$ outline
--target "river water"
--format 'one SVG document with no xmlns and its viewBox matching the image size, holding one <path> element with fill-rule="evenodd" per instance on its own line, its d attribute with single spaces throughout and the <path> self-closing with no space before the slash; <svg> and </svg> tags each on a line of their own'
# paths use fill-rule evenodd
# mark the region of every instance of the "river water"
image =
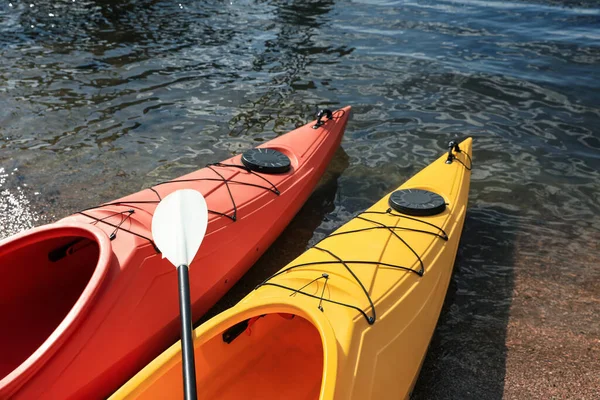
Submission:
<svg viewBox="0 0 600 400">
<path fill-rule="evenodd" d="M 46 0 L 0 0 L 0 238 L 115 198 L 221 160 L 310 120 L 318 108 L 354 107 L 342 146 L 313 196 L 275 245 L 212 313 L 234 303 L 263 278 L 438 157 L 452 137 L 474 137 L 474 163 L 469 208 L 452 283 L 414 395 L 414 399 L 597 398 L 600 391 L 600 61 L 600 9 L 595 1 L 542 1 L 428 0 L 288 1 Z"/>
</svg>

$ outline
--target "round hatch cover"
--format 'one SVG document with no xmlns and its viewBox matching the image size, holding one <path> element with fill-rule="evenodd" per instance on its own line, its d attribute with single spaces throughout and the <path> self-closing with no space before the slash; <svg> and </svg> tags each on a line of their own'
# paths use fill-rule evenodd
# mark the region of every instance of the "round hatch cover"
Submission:
<svg viewBox="0 0 600 400">
<path fill-rule="evenodd" d="M 286 155 L 279 151 L 267 148 L 254 148 L 243 153 L 242 158 L 242 163 L 248 168 L 253 171 L 264 173 L 273 173 L 271 174 L 283 173 L 289 171 L 291 166 L 290 160 Z"/>
<path fill-rule="evenodd" d="M 444 211 L 446 206 L 444 199 L 439 195 L 430 191 L 419 189 L 404 189 L 393 192 L 389 199 L 389 204 L 394 210 L 408 215 L 419 216 L 430 216 L 438 214 Z"/>
</svg>

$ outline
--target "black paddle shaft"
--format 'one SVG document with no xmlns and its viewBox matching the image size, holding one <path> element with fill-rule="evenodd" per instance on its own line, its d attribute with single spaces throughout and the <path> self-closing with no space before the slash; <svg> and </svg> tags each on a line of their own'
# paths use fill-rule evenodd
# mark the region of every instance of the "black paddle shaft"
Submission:
<svg viewBox="0 0 600 400">
<path fill-rule="evenodd" d="M 182 350 L 182 360 L 184 384 L 184 396 L 185 400 L 197 400 L 196 385 L 196 380 L 194 354 L 192 335 L 193 335 L 191 309 L 189 277 L 189 270 L 187 265 L 181 265 L 177 268 L 178 272 L 179 296 L 181 324 Z"/>
</svg>

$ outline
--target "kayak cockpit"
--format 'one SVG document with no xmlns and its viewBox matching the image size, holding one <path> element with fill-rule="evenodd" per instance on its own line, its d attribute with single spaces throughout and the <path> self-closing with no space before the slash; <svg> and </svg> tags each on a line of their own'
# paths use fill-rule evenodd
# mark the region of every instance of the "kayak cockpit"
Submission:
<svg viewBox="0 0 600 400">
<path fill-rule="evenodd" d="M 215 398 L 230 399 L 253 398 L 318 399 L 323 375 L 323 348 L 319 332 L 312 323 L 301 317 L 290 314 L 270 314 L 255 317 L 243 322 L 241 327 L 247 326 L 236 338 L 226 335 L 232 329 L 239 332 L 239 328 L 233 327 L 202 345 L 196 352 L 199 357 L 197 374 L 199 390 L 202 398 Z"/>
<path fill-rule="evenodd" d="M 323 346 L 318 329 L 309 321 L 297 315 L 273 313 L 254 317 L 232 326 L 195 347 L 195 358 L 198 395 L 198 399 L 211 399 L 236 400 L 246 398 L 304 400 L 319 399 L 323 377 Z M 181 358 L 178 362 L 169 364 L 167 370 L 163 370 L 158 379 L 152 379 L 152 384 L 144 389 L 141 398 L 182 398 Z"/>
<path fill-rule="evenodd" d="M 63 339 L 80 318 L 98 288 L 108 268 L 111 250 L 109 238 L 96 227 L 79 224 L 67 225 L 49 225 L 17 235 L 0 244 L 0 281 L 2 285 L 0 292 L 0 319 L 3 325 L 0 334 L 0 388 L 13 384 L 30 368 L 35 365 L 39 366 L 49 357 L 59 338 Z"/>
</svg>

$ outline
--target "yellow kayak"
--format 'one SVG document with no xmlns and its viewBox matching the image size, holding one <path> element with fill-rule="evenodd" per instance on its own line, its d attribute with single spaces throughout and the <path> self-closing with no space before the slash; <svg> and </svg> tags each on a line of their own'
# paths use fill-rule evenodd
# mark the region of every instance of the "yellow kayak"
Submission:
<svg viewBox="0 0 600 400">
<path fill-rule="evenodd" d="M 466 213 L 470 178 L 472 142 L 470 138 L 459 144 L 451 142 L 448 152 L 370 208 L 357 216 L 261 284 L 237 305 L 196 328 L 194 342 L 198 395 L 199 399 L 407 399 L 417 378 L 440 312 L 449 282 Z M 176 343 L 141 371 L 113 395 L 113 399 L 129 398 L 158 399 L 183 397 L 180 343 Z"/>
</svg>

